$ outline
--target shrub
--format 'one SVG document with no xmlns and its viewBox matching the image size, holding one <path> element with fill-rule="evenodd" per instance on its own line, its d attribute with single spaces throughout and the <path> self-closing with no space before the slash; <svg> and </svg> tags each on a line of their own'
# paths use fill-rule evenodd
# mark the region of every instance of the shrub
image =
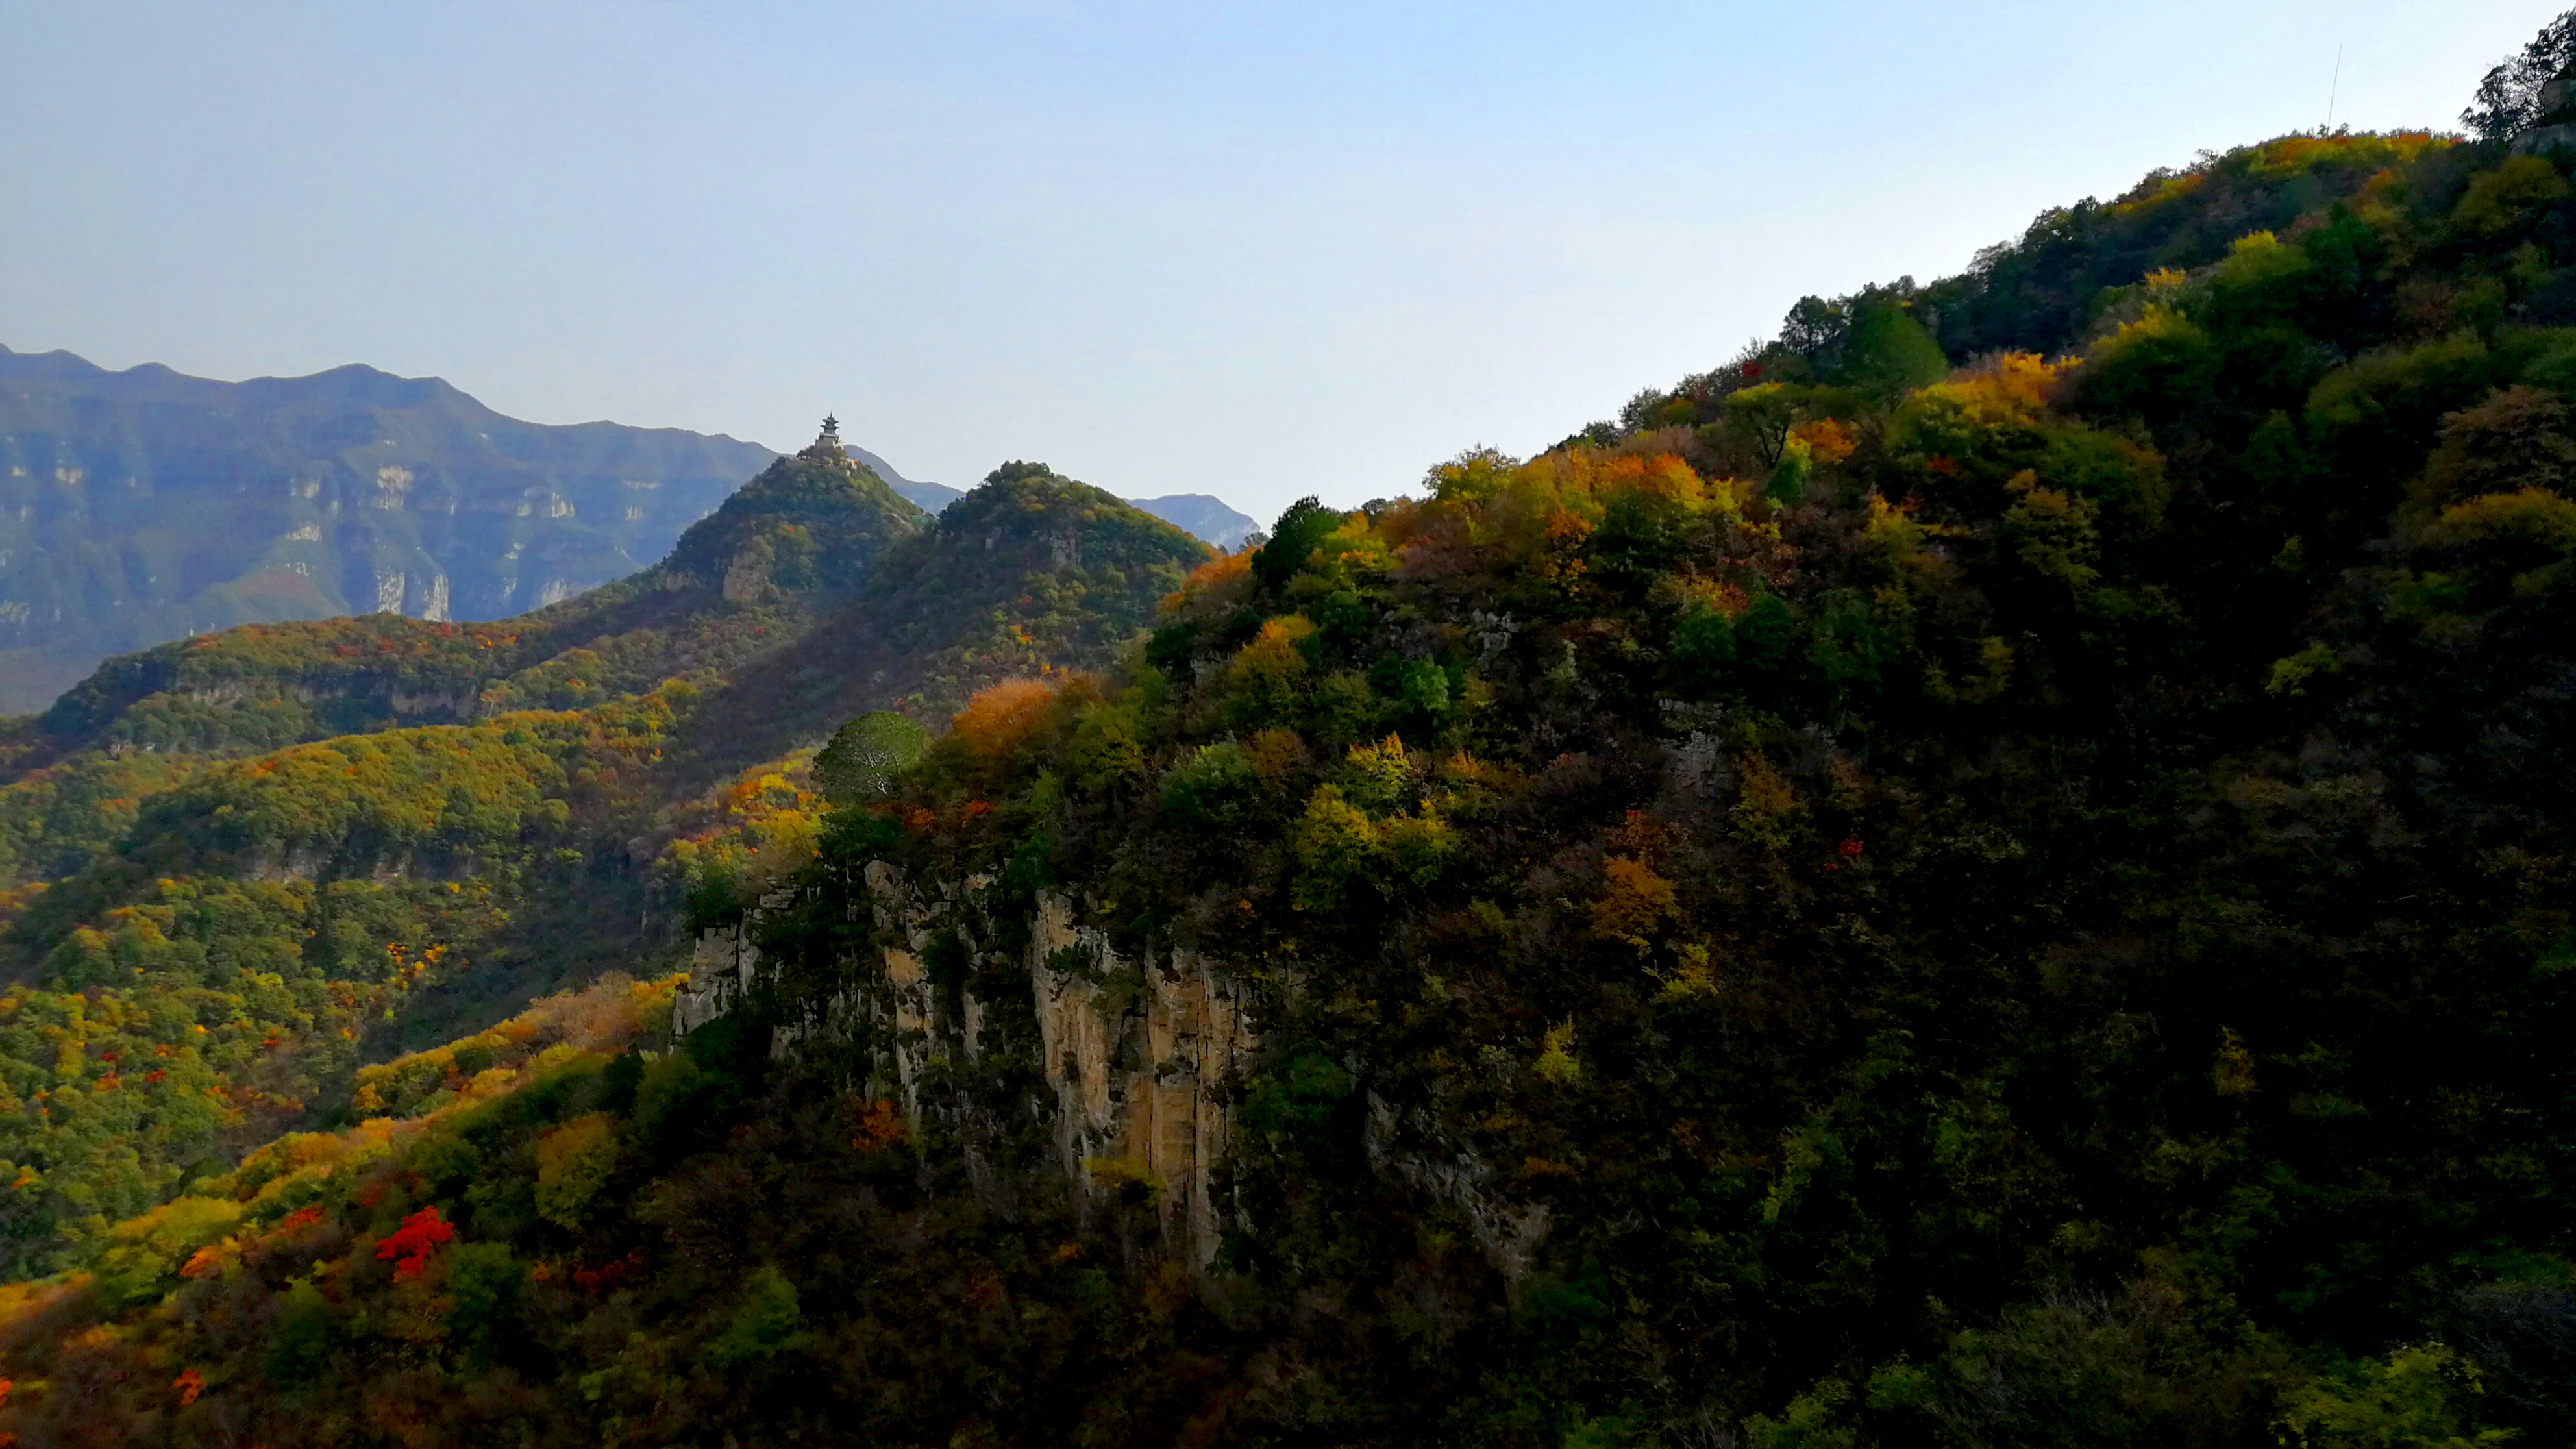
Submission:
<svg viewBox="0 0 2576 1449">
<path fill-rule="evenodd" d="M 612 1119 L 606 1113 L 593 1113 L 571 1121 L 545 1135 L 537 1144 L 538 1175 L 535 1197 L 538 1214 L 561 1227 L 579 1230 L 589 1207 L 614 1174 L 618 1156 L 618 1144 Z"/>
</svg>

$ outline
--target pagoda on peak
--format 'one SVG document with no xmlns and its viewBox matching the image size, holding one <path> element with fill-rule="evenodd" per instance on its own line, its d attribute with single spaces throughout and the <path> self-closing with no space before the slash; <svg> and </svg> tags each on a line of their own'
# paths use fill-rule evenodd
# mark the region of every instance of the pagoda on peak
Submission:
<svg viewBox="0 0 2576 1449">
<path fill-rule="evenodd" d="M 801 460 L 828 464 L 845 468 L 853 465 L 841 441 L 836 416 L 826 414 L 816 441 L 797 455 Z"/>
</svg>

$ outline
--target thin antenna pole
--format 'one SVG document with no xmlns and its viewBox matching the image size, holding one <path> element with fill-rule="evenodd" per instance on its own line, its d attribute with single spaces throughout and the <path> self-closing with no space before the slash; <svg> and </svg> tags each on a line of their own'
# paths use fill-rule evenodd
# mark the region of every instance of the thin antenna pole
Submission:
<svg viewBox="0 0 2576 1449">
<path fill-rule="evenodd" d="M 2339 94 L 2340 64 L 2345 44 L 2339 41 L 2330 91 L 2329 105 L 2323 130 L 2331 133 L 2333 116 Z"/>
</svg>

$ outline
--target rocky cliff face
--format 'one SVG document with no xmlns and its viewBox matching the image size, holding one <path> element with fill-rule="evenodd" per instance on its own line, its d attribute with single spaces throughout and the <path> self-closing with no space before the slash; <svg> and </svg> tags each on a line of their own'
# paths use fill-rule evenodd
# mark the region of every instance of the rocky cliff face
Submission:
<svg viewBox="0 0 2576 1449">
<path fill-rule="evenodd" d="M 1216 1176 L 1232 1124 L 1228 1098 L 1235 1075 L 1256 1044 L 1255 1005 L 1243 980 L 1186 948 L 1159 950 L 1128 960 L 1102 932 L 1078 924 L 1072 900 L 1043 892 L 1028 920 L 996 920 L 984 877 L 944 883 L 915 882 L 882 861 L 866 868 L 864 905 L 881 943 L 842 991 L 802 1003 L 772 1039 L 779 1053 L 820 1036 L 873 1044 L 872 1080 L 915 1122 L 926 1109 L 922 1083 L 940 1067 L 976 1065 L 996 1052 L 1030 1052 L 1053 1092 L 1043 1104 L 1060 1169 L 1090 1192 L 1118 1192 L 1140 1184 L 1154 1195 L 1167 1246 L 1202 1266 L 1213 1257 L 1225 1217 Z M 784 909 L 794 897 L 779 892 L 742 924 L 702 933 L 692 961 L 692 981 L 674 1004 L 674 1031 L 681 1036 L 729 1012 L 770 979 L 775 966 L 756 945 L 762 912 Z M 960 982 L 1003 983 L 1027 995 L 1018 1003 L 986 998 Z M 995 1031 L 996 1018 L 1019 1019 L 1033 1011 L 1036 1034 Z"/>
</svg>

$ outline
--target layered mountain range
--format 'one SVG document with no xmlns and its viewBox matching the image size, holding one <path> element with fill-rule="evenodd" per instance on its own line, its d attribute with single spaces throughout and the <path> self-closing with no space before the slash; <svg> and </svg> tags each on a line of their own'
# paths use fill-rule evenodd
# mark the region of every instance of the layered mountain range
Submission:
<svg viewBox="0 0 2576 1449">
<path fill-rule="evenodd" d="M 44 988 L 0 999 L 0 1057 L 79 1021 L 141 1021 L 170 1002 L 200 1000 L 208 1031 L 101 1049 L 200 1062 L 184 1090 L 223 1106 L 172 1115 L 154 1079 L 98 1115 L 23 1080 L 0 1157 L 38 1171 L 0 1211 L 0 1249 L 22 1273 L 88 1237 L 85 1217 L 136 1211 L 221 1155 L 344 1099 L 355 1061 L 485 1023 L 542 991 L 650 960 L 708 882 L 703 862 L 809 818 L 806 759 L 842 720 L 875 707 L 940 720 L 978 688 L 1033 670 L 1103 666 L 1210 552 L 1174 527 L 1036 464 L 1012 464 L 932 521 L 828 439 L 766 468 L 638 575 L 505 622 L 469 625 L 391 615 L 242 626 L 114 659 L 40 716 L 14 721 L 0 772 L 0 881 L 10 919 L 0 938 L 12 978 Z M 68 946 L 109 953 L 85 968 L 61 954 Z M 255 1051 L 219 1045 L 255 1033 Z"/>
<path fill-rule="evenodd" d="M 779 455 L 767 448 L 728 437 L 600 423 L 550 427 L 506 418 L 437 378 L 405 379 L 358 365 L 306 377 L 218 383 L 150 364 L 112 373 L 67 353 L 19 354 L 0 347 L 0 714 L 39 711 L 107 656 L 245 623 L 385 613 L 432 621 L 508 618 L 634 574 L 669 551 L 684 530 Z M 1212 498 L 1192 496 L 1140 505 L 1228 547 L 1252 526 Z M 896 491 L 936 511 L 960 491 L 904 479 L 871 452 L 850 452 Z"/>
<path fill-rule="evenodd" d="M 2576 162 L 2499 76 L 2486 136 L 2301 134 L 2227 152 L 2044 217 L 1962 276 L 1801 302 L 1779 333 L 1525 459 L 1476 449 L 1430 469 L 1420 493 L 1343 512 L 1306 499 L 1231 554 L 1038 464 L 1012 463 L 931 515 L 830 440 L 771 464 L 646 571 L 495 624 L 385 617 L 245 626 L 120 657 L 6 736 L 0 791 L 0 1432 L 30 1444 L 1485 1444 L 1515 1446 L 2413 1446 L 2482 1449 L 2576 1437 L 2576 1067 L 2576 214 Z M 2576 51 L 2571 17 L 2512 72 L 2558 85 Z"/>
<path fill-rule="evenodd" d="M 110 373 L 67 354 L 0 353 L 0 646 L 0 710 L 39 708 L 107 655 L 246 622 L 390 612 L 429 620 L 491 618 L 523 612 L 630 574 L 667 551 L 683 530 L 776 455 L 732 438 L 599 424 L 547 428 L 500 416 L 438 379 L 403 379 L 356 365 L 304 378 L 217 383 L 150 365 Z"/>
</svg>

